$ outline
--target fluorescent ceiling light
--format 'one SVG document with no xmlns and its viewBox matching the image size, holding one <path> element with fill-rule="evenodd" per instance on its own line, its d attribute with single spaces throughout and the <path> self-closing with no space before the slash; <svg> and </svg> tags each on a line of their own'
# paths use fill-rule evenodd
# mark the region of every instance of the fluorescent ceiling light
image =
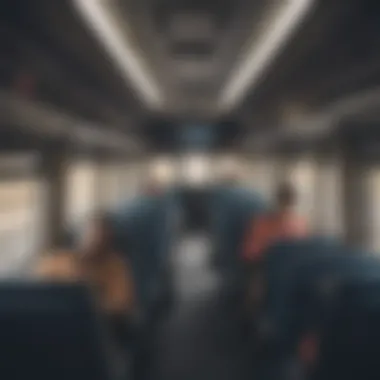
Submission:
<svg viewBox="0 0 380 380">
<path fill-rule="evenodd" d="M 230 109 L 240 101 L 250 87 L 254 86 L 262 75 L 264 70 L 271 62 L 275 56 L 290 38 L 292 34 L 308 13 L 314 3 L 314 0 L 284 0 L 277 8 L 273 20 L 269 20 L 265 23 L 266 27 L 264 31 L 259 35 L 259 40 L 253 43 L 253 46 L 248 51 L 241 63 L 238 63 L 231 77 L 222 93 L 219 105 L 221 109 Z"/>
<path fill-rule="evenodd" d="M 133 85 L 150 107 L 157 108 L 161 107 L 162 97 L 158 86 L 148 72 L 143 61 L 132 45 L 129 38 L 126 38 L 117 26 L 116 15 L 112 14 L 107 3 L 101 0 L 73 0 L 78 10 L 95 33 L 110 55 L 118 65 L 122 73 L 127 81 L 131 81 Z"/>
</svg>

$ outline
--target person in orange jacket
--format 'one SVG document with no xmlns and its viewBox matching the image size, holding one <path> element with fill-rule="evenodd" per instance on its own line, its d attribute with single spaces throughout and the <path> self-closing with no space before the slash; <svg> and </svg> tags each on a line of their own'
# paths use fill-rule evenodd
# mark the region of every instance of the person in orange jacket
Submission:
<svg viewBox="0 0 380 380">
<path fill-rule="evenodd" d="M 276 206 L 274 210 L 266 214 L 261 215 L 257 219 L 253 220 L 247 233 L 243 248 L 242 257 L 244 261 L 248 264 L 249 270 L 248 299 L 248 307 L 253 308 L 253 312 L 257 311 L 265 291 L 265 285 L 262 271 L 260 267 L 264 254 L 268 247 L 279 240 L 292 238 L 297 239 L 301 239 L 307 236 L 309 232 L 307 221 L 294 210 L 297 202 L 297 195 L 295 190 L 291 184 L 287 183 L 282 183 L 277 190 L 276 199 Z"/>
<path fill-rule="evenodd" d="M 277 241 L 284 239 L 293 238 L 297 239 L 307 236 L 309 232 L 307 221 L 295 211 L 297 196 L 296 192 L 292 185 L 288 183 L 282 183 L 277 190 L 276 199 L 276 207 L 272 212 L 260 216 L 257 220 L 253 220 L 246 236 L 242 255 L 244 260 L 248 262 L 257 262 L 261 260 L 265 251 L 269 246 Z"/>
</svg>

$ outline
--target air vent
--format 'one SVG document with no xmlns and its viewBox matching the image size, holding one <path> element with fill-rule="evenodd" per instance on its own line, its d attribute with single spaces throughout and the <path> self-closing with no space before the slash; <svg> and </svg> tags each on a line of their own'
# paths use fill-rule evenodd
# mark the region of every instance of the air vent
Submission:
<svg viewBox="0 0 380 380">
<path fill-rule="evenodd" d="M 213 83 L 207 82 L 192 82 L 188 82 L 180 83 L 180 87 L 182 91 L 185 91 L 188 96 L 195 96 L 197 97 L 201 95 L 204 96 L 208 96 L 213 95 L 215 91 L 215 87 Z"/>
<path fill-rule="evenodd" d="M 189 60 L 173 60 L 171 64 L 173 68 L 173 72 L 175 72 L 177 77 L 181 80 L 192 80 L 190 81 L 199 80 L 208 80 L 214 77 L 218 70 L 212 62 L 203 60 Z"/>
<path fill-rule="evenodd" d="M 176 58 L 186 57 L 201 58 L 208 58 L 214 53 L 215 47 L 214 43 L 206 42 L 182 42 L 180 43 L 176 43 L 172 45 L 170 49 L 170 53 Z"/>
</svg>

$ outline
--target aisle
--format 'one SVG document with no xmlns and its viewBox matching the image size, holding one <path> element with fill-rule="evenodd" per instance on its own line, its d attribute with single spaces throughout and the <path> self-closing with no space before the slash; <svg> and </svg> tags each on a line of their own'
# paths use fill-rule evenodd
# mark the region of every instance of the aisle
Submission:
<svg viewBox="0 0 380 380">
<path fill-rule="evenodd" d="M 200 236 L 194 236 L 183 240 L 176 250 L 174 264 L 176 276 L 175 281 L 178 298 L 177 302 L 160 331 L 155 348 L 155 361 L 153 379 L 158 380 L 240 380 L 251 379 L 250 360 L 239 325 L 239 319 L 235 308 L 228 307 L 221 291 L 221 280 L 209 267 L 209 257 L 210 249 L 207 238 Z"/>
</svg>

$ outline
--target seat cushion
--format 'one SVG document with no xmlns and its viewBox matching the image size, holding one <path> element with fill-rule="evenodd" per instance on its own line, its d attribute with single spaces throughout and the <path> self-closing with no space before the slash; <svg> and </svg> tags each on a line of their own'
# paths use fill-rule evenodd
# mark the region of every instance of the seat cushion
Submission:
<svg viewBox="0 0 380 380">
<path fill-rule="evenodd" d="M 380 337 L 380 280 L 373 280 L 356 281 L 346 284 L 342 289 L 337 303 L 322 339 L 319 361 L 319 365 L 316 370 L 315 378 L 327 380 L 340 378 L 349 379 L 378 379 L 380 375 L 378 348 Z"/>
<path fill-rule="evenodd" d="M 1 338 L 0 353 L 1 357 L 0 370 L 0 375 L 2 379 L 22 380 L 29 378 L 44 380 L 52 379 L 65 380 L 82 380 L 86 379 L 101 380 L 112 378 L 111 361 L 107 351 L 105 332 L 101 330 L 101 324 L 91 299 L 85 287 L 73 285 L 48 284 L 38 283 L 1 283 L 0 288 L 0 334 Z"/>
</svg>

